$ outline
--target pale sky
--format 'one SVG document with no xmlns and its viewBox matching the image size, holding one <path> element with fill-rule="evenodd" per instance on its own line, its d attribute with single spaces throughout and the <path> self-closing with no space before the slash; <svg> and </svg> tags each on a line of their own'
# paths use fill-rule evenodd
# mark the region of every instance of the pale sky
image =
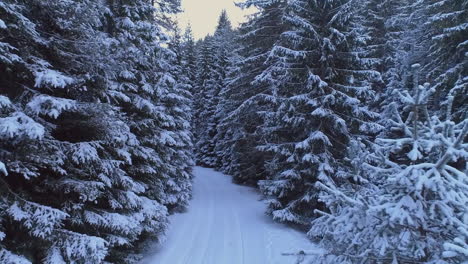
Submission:
<svg viewBox="0 0 468 264">
<path fill-rule="evenodd" d="M 235 7 L 234 1 L 238 2 L 242 0 L 181 0 L 184 13 L 178 15 L 179 20 L 179 24 L 182 30 L 184 30 L 190 21 L 195 39 L 199 39 L 202 38 L 208 34 L 214 33 L 220 13 L 225 8 L 232 23 L 235 27 L 245 20 L 244 16 L 247 14 L 252 13 L 252 10 L 243 10 L 236 6 Z"/>
</svg>

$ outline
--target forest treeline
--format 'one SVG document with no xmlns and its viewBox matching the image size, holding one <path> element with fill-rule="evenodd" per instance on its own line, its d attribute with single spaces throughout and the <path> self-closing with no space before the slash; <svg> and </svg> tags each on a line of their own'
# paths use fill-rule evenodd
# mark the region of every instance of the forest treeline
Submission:
<svg viewBox="0 0 468 264">
<path fill-rule="evenodd" d="M 233 176 L 235 182 L 257 186 L 264 196 L 272 219 L 306 230 L 309 238 L 325 250 L 325 254 L 312 257 L 312 263 L 462 263 L 468 258 L 467 96 L 468 92 L 468 0 L 247 0 L 238 4 L 242 7 L 255 7 L 257 12 L 238 28 L 233 28 L 225 11 L 221 14 L 214 35 L 195 41 L 189 28 L 182 34 L 171 17 L 180 11 L 180 0 L 66 0 L 0 0 L 0 263 L 135 263 L 141 258 L 141 250 L 148 241 L 160 240 L 169 226 L 168 215 L 186 206 L 191 196 L 192 168 L 195 164 L 215 168 Z"/>
<path fill-rule="evenodd" d="M 268 205 L 268 212 L 275 220 L 291 224 L 307 231 L 310 238 L 326 250 L 326 255 L 313 257 L 311 263 L 459 263 L 468 260 L 468 179 L 467 175 L 468 89 L 468 1 L 457 0 L 247 0 L 239 5 L 243 7 L 255 7 L 258 11 L 236 30 L 232 30 L 225 13 L 221 15 L 218 27 L 215 33 L 187 49 L 192 79 L 194 102 L 194 126 L 196 162 L 201 165 L 215 168 L 233 176 L 236 182 L 258 186 Z"/>
</svg>

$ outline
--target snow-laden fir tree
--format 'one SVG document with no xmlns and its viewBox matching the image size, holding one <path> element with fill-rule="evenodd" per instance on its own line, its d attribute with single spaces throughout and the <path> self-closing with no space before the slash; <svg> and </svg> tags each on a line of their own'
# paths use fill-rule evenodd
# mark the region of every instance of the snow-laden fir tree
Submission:
<svg viewBox="0 0 468 264">
<path fill-rule="evenodd" d="M 150 234 L 159 238 L 167 225 L 167 206 L 186 203 L 190 192 L 190 159 L 187 150 L 190 146 L 190 136 L 186 114 L 187 98 L 184 87 L 180 87 L 171 72 L 173 53 L 162 47 L 165 40 L 161 27 L 164 14 L 177 7 L 177 1 L 156 3 L 156 8 L 152 6 L 155 1 L 140 1 L 97 3 L 93 1 L 5 1 L 0 3 L 2 55 L 0 65 L 3 74 L 0 79 L 1 93 L 1 164 L 0 263 L 99 263 L 105 260 L 128 263 L 132 261 L 124 249 L 132 249 L 140 239 Z"/>
<path fill-rule="evenodd" d="M 313 209 L 322 207 L 314 184 L 318 181 L 325 183 L 348 181 L 349 175 L 342 168 L 342 160 L 347 157 L 345 151 L 354 135 L 372 133 L 379 127 L 369 122 L 376 115 L 363 104 L 373 95 L 368 79 L 379 78 L 379 74 L 367 68 L 361 57 L 359 47 L 363 42 L 363 34 L 357 21 L 358 2 L 345 0 L 335 1 L 289 1 L 284 19 L 291 24 L 291 29 L 283 33 L 271 52 L 269 60 L 275 61 L 259 78 L 271 85 L 274 103 L 272 112 L 266 113 L 267 123 L 262 131 L 266 136 L 266 143 L 259 148 L 273 157 L 266 164 L 269 176 L 266 180 L 259 182 L 261 191 L 269 197 L 269 211 L 275 220 L 308 226 L 313 217 Z"/>
<path fill-rule="evenodd" d="M 177 70 L 176 54 L 163 46 L 167 43 L 168 38 L 164 32 L 163 25 L 159 21 L 159 15 L 163 20 L 164 12 L 175 12 L 171 5 L 167 6 L 168 2 L 157 3 L 155 8 L 149 1 L 125 1 L 113 6 L 113 24 L 112 33 L 116 40 L 111 46 L 117 65 L 115 65 L 116 73 L 109 80 L 111 84 L 110 99 L 117 103 L 128 118 L 128 124 L 138 143 L 127 151 L 119 154 L 126 158 L 125 170 L 131 178 L 139 182 L 143 188 L 141 194 L 160 206 L 171 208 L 185 205 L 190 197 L 191 183 L 190 168 L 192 164 L 191 157 L 188 151 L 191 147 L 191 136 L 189 130 L 189 95 L 185 84 L 179 83 L 174 75 Z M 149 219 L 141 224 L 141 235 L 159 238 L 166 225 L 165 220 Z M 150 219 L 152 214 L 160 214 L 164 215 L 164 211 L 143 207 L 152 205 L 150 203 L 142 204 L 141 213 L 147 214 Z"/>
<path fill-rule="evenodd" d="M 404 32 L 409 23 L 408 4 L 406 0 L 366 0 L 361 7 L 360 13 L 363 19 L 363 28 L 367 33 L 366 43 L 364 49 L 367 53 L 365 57 L 369 57 L 368 63 L 372 68 L 380 73 L 382 78 L 373 83 L 373 89 L 378 97 L 375 101 L 376 104 L 380 104 L 388 97 L 383 97 L 386 93 L 386 88 L 390 83 L 394 87 L 400 85 L 402 75 L 400 71 L 401 66 L 405 61 L 406 54 L 403 42 Z"/>
<path fill-rule="evenodd" d="M 192 154 L 192 134 L 191 130 L 192 108 L 192 71 L 191 66 L 195 67 L 195 65 L 191 65 L 191 59 L 195 59 L 195 55 L 187 54 L 182 40 L 182 36 L 177 33 L 178 28 L 176 32 L 168 46 L 173 53 L 164 58 L 159 58 L 159 60 L 166 59 L 167 61 L 168 73 L 172 74 L 175 81 L 173 85 L 168 91 L 164 104 L 169 115 L 174 118 L 174 124 L 168 127 L 172 131 L 167 135 L 173 138 L 167 145 L 169 152 L 173 151 L 172 155 L 169 155 L 166 163 L 173 165 L 174 173 L 167 173 L 172 179 L 168 181 L 168 188 L 166 192 L 172 193 L 176 199 L 169 204 L 170 208 L 177 207 L 182 208 L 186 206 L 191 194 L 191 168 L 194 164 Z"/>
<path fill-rule="evenodd" d="M 239 32 L 237 54 L 238 58 L 233 58 L 233 65 L 230 69 L 226 83 L 221 93 L 222 103 L 219 111 L 223 113 L 218 130 L 216 151 L 221 160 L 220 169 L 233 176 L 236 182 L 247 182 L 255 184 L 258 180 L 266 178 L 266 172 L 264 166 L 265 155 L 257 150 L 262 141 L 262 135 L 256 131 L 263 125 L 263 119 L 260 113 L 266 110 L 269 104 L 265 104 L 265 99 L 271 98 L 271 91 L 265 82 L 255 82 L 255 78 L 267 68 L 267 60 L 269 52 L 280 35 L 284 30 L 284 24 L 282 20 L 284 8 L 284 1 L 259 1 L 253 0 L 241 4 L 245 8 L 255 6 L 259 11 L 251 17 L 249 21 L 240 27 Z"/>
<path fill-rule="evenodd" d="M 433 108 L 439 108 L 439 104 L 443 103 L 446 107 L 448 102 L 443 102 L 442 99 L 447 97 L 448 94 L 454 98 L 453 104 L 455 108 L 454 117 L 459 120 L 466 119 L 468 86 L 468 1 L 455 1 L 427 0 L 423 2 L 424 10 L 428 17 L 425 21 L 426 31 L 430 38 L 429 43 L 428 62 L 423 68 L 427 78 L 436 91 L 436 95 L 433 104 Z"/>
<path fill-rule="evenodd" d="M 193 35 L 192 29 L 190 23 L 185 30 L 182 39 L 182 59 L 184 70 L 188 78 L 189 83 L 191 87 L 191 92 L 193 93 L 196 86 L 197 66 L 197 53 L 196 44 Z"/>
<path fill-rule="evenodd" d="M 214 80 L 217 75 L 215 69 L 215 57 L 214 55 L 216 51 L 213 41 L 212 36 L 207 36 L 203 41 L 198 42 L 199 51 L 197 61 L 197 72 L 196 85 L 193 90 L 193 97 L 194 99 L 193 106 L 195 110 L 193 121 L 194 133 L 194 149 L 196 157 L 196 163 L 200 165 L 209 166 L 213 166 L 216 159 L 213 152 L 214 147 L 211 141 L 211 137 L 213 132 L 211 129 L 211 134 L 208 134 L 208 127 L 214 127 L 208 122 L 213 115 L 208 116 L 208 113 L 214 114 L 214 107 L 211 101 L 213 100 Z M 210 144 L 202 146 L 199 142 L 204 142 Z"/>
<path fill-rule="evenodd" d="M 230 21 L 225 10 L 223 10 L 219 18 L 217 27 L 213 36 L 208 36 L 204 41 L 202 50 L 200 55 L 201 59 L 199 68 L 201 71 L 199 75 L 199 88 L 193 92 L 199 93 L 200 103 L 199 113 L 197 113 L 198 125 L 196 141 L 196 152 L 197 162 L 202 165 L 210 167 L 218 167 L 220 162 L 216 149 L 217 142 L 218 126 L 221 115 L 219 112 L 220 95 L 221 91 L 224 86 L 231 60 L 234 35 Z"/>
<path fill-rule="evenodd" d="M 99 105 L 90 100 L 98 89 L 87 85 L 91 82 L 88 70 L 92 67 L 91 62 L 101 35 L 94 30 L 101 25 L 99 18 L 107 11 L 103 6 L 87 1 L 64 2 L 46 1 L 5 1 L 0 4 L 2 23 L 1 45 L 3 50 L 1 63 L 2 75 L 0 82 L 2 95 L 1 142 L 1 159 L 6 168 L 3 172 L 1 193 L 2 209 L 0 214 L 1 230 L 0 263 L 61 263 L 77 261 L 84 263 L 101 262 L 108 252 L 108 242 L 74 224 L 73 213 L 83 212 L 84 206 L 96 211 L 101 205 L 96 203 L 101 195 L 107 194 L 102 181 L 96 179 L 105 169 L 98 157 L 109 155 L 101 147 L 110 142 L 103 134 L 111 127 L 120 127 L 112 108 L 101 106 L 102 123 L 96 123 Z M 96 175 L 82 169 L 85 162 Z M 110 161 L 115 161 L 114 157 L 109 157 Z"/>
<path fill-rule="evenodd" d="M 192 139 L 193 141 L 192 128 L 190 122 L 192 118 L 192 106 L 193 96 L 189 89 L 191 89 L 190 74 L 185 72 L 182 50 L 179 49 L 179 53 L 161 48 L 163 43 L 160 43 L 159 47 L 160 51 L 155 58 L 158 63 L 153 71 L 156 70 L 161 72 L 155 87 L 167 85 L 164 93 L 159 100 L 161 107 L 165 110 L 165 114 L 159 117 L 160 121 L 161 139 L 158 140 L 163 144 L 159 151 L 163 161 L 163 166 L 161 169 L 165 175 L 166 194 L 167 200 L 165 204 L 171 209 L 175 207 L 182 208 L 186 206 L 191 196 L 192 190 L 192 168 L 194 164 L 192 149 Z M 157 10 L 156 14 L 160 14 L 163 19 L 157 19 L 157 24 L 162 32 L 174 23 L 164 24 L 168 22 L 167 14 L 172 14 L 180 12 L 180 0 L 172 0 L 170 1 L 151 1 L 157 5 Z"/>
<path fill-rule="evenodd" d="M 466 141 L 468 130 L 468 123 L 466 119 L 460 122 L 453 121 L 453 97 L 447 98 L 448 106 L 441 116 L 428 111 L 428 104 L 435 91 L 429 84 L 419 85 L 416 77 L 414 89 L 397 91 L 401 104 L 405 105 L 402 112 L 398 111 L 397 103 L 393 104 L 393 115 L 390 121 L 393 125 L 388 133 L 382 134 L 371 148 L 366 148 L 362 142 L 358 142 L 348 150 L 354 153 L 354 171 L 357 184 L 342 186 L 327 184 L 317 184 L 323 191 L 321 198 L 328 206 L 330 212 L 319 212 L 323 215 L 315 220 L 309 236 L 320 239 L 320 245 L 327 250 L 326 254 L 313 259 L 315 263 L 464 263 L 468 258 L 468 211 L 468 180 L 466 168 L 468 148 Z"/>
<path fill-rule="evenodd" d="M 216 101 L 214 105 L 214 115 L 211 119 L 210 123 L 215 125 L 214 134 L 212 140 L 214 146 L 212 151 L 216 157 L 216 163 L 212 165 L 217 168 L 221 168 L 221 157 L 217 147 L 220 143 L 219 140 L 223 131 L 220 131 L 219 125 L 221 120 L 225 117 L 226 113 L 224 106 L 227 102 L 224 101 L 221 94 L 227 85 L 229 72 L 237 59 L 237 41 L 236 43 L 237 33 L 233 29 L 227 14 L 226 10 L 223 10 L 220 15 L 217 27 L 214 36 L 216 52 L 216 62 L 217 81 L 219 88 L 217 92 Z"/>
<path fill-rule="evenodd" d="M 382 64 L 377 70 L 381 72 L 383 83 L 383 90 L 378 101 L 379 106 L 382 117 L 379 122 L 386 127 L 390 125 L 386 122 L 392 114 L 393 109 L 387 107 L 395 102 L 400 102 L 395 90 L 401 90 L 412 86 L 413 72 L 411 69 L 411 65 L 417 62 L 424 65 L 428 60 L 428 54 L 429 44 L 427 40 L 427 35 L 425 23 L 428 19 L 424 10 L 422 1 L 394 0 L 385 1 L 377 1 L 378 5 L 375 8 L 379 11 L 373 11 L 383 15 L 383 16 L 385 45 L 379 48 L 383 53 L 378 53 L 377 57 Z M 367 48 L 372 50 L 372 44 L 380 41 L 376 39 L 376 35 L 371 32 L 369 42 L 371 46 Z M 362 11 L 367 13 L 367 9 L 373 10 L 373 4 Z M 370 18 L 370 24 L 374 23 L 372 18 Z M 400 104 L 399 109 L 404 106 Z"/>
</svg>

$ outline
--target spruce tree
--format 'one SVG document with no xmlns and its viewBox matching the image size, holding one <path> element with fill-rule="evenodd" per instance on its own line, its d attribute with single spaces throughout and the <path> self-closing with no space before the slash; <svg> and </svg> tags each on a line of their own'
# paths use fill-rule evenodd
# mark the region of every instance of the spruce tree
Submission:
<svg viewBox="0 0 468 264">
<path fill-rule="evenodd" d="M 195 136 L 194 134 L 196 163 L 203 166 L 212 167 L 215 163 L 216 159 L 213 152 L 214 146 L 212 141 L 215 125 L 216 124 L 210 123 L 214 113 L 214 96 L 216 91 L 215 80 L 217 74 L 215 70 L 215 49 L 212 36 L 207 36 L 204 40 L 199 43 L 200 49 L 197 63 L 198 67 L 197 78 L 197 83 L 193 92 L 194 94 L 194 107 L 196 110 L 194 118 Z"/>
<path fill-rule="evenodd" d="M 354 167 L 361 184 L 338 188 L 334 186 L 320 186 L 324 192 L 321 197 L 331 209 L 329 213 L 321 212 L 322 216 L 314 221 L 309 236 L 321 238 L 320 245 L 326 249 L 327 253 L 315 259 L 316 263 L 357 263 L 372 262 L 395 263 L 462 263 L 468 256 L 466 252 L 467 232 L 467 194 L 468 178 L 466 174 L 466 158 L 467 148 L 464 142 L 468 132 L 468 125 L 467 121 L 453 122 L 453 98 L 448 98 L 449 105 L 442 116 L 435 115 L 428 109 L 428 103 L 435 90 L 428 85 L 419 85 L 415 77 L 415 87 L 410 91 L 405 90 L 399 91 L 399 98 L 405 106 L 401 113 L 394 107 L 391 132 L 384 133 L 377 139 L 373 149 L 359 148 L 350 149 L 356 153 L 360 153 L 359 162 Z"/>
<path fill-rule="evenodd" d="M 381 97 L 382 99 L 377 102 L 380 104 L 379 110 L 382 115 L 381 122 L 388 130 L 391 125 L 386 122 L 392 114 L 394 104 L 399 102 L 399 98 L 397 92 L 412 86 L 413 74 L 411 66 L 416 63 L 424 65 L 428 62 L 428 55 L 427 51 L 430 45 L 427 40 L 426 26 L 424 24 L 427 19 L 426 13 L 422 7 L 422 1 L 395 0 L 396 1 L 385 1 L 379 6 L 381 10 L 388 10 L 387 16 L 385 17 L 386 33 L 385 39 L 387 40 L 388 53 L 385 57 L 385 70 L 381 72 L 385 87 Z M 397 105 L 400 110 L 404 105 Z"/>
<path fill-rule="evenodd" d="M 193 160 L 192 143 L 193 136 L 191 131 L 192 109 L 192 95 L 191 91 L 192 87 L 191 72 L 189 60 L 192 56 L 187 56 L 183 41 L 178 29 L 176 26 L 174 35 L 169 45 L 169 49 L 174 53 L 166 58 L 168 63 L 167 67 L 170 67 L 168 72 L 172 75 L 175 81 L 168 93 L 165 103 L 166 108 L 175 121 L 173 125 L 169 126 L 170 130 L 169 135 L 172 139 L 167 146 L 168 151 L 174 152 L 168 158 L 166 163 L 173 165 L 173 172 L 168 174 L 170 179 L 167 183 L 168 192 L 173 194 L 175 199 L 170 208 L 178 207 L 179 208 L 184 208 L 191 196 L 191 178 L 192 180 L 191 169 L 194 164 Z"/>
<path fill-rule="evenodd" d="M 167 224 L 168 208 L 185 204 L 190 196 L 191 181 L 190 170 L 191 164 L 189 122 L 189 95 L 184 84 L 174 78 L 176 60 L 173 53 L 164 47 L 167 38 L 163 32 L 164 13 L 176 11 L 177 1 L 155 3 L 156 7 L 151 6 L 154 1 L 127 1 L 99 3 L 78 0 L 65 2 L 47 1 L 9 1 L 0 3 L 2 54 L 0 68 L 5 73 L 0 79 L 1 93 L 1 166 L 0 261 L 8 263 L 99 263 L 105 261 L 131 263 L 139 256 L 130 254 L 142 239 L 149 237 L 161 238 Z"/>
<path fill-rule="evenodd" d="M 103 35 L 99 33 L 100 18 L 106 11 L 103 6 L 87 1 L 65 2 L 46 1 L 14 2 L 7 1 L 0 4 L 0 10 L 3 23 L 2 46 L 7 52 L 0 66 L 5 74 L 0 78 L 3 96 L 1 125 L 2 129 L 1 153 L 6 170 L 2 178 L 2 199 L 1 222 L 2 236 L 0 259 L 6 263 L 27 263 L 36 262 L 55 263 L 78 262 L 87 263 L 103 261 L 108 252 L 109 242 L 105 240 L 106 236 L 87 229 L 90 225 L 84 221 L 86 217 L 106 207 L 107 197 L 111 197 L 111 191 L 103 178 L 107 172 L 117 171 L 120 161 L 106 148 L 116 140 L 111 137 L 111 130 L 125 128 L 113 107 L 92 100 L 103 91 L 94 81 L 94 58 L 100 56 L 96 48 L 102 45 Z"/>
<path fill-rule="evenodd" d="M 440 102 L 447 106 L 447 101 L 444 102 L 440 99 L 447 98 L 447 94 L 454 98 L 455 117 L 459 120 L 467 118 L 466 113 L 467 108 L 466 104 L 468 91 L 468 82 L 466 76 L 468 76 L 468 46 L 467 42 L 468 28 L 468 3 L 465 1 L 450 1 L 428 0 L 424 2 L 424 10 L 428 17 L 425 21 L 426 31 L 430 36 L 429 43 L 428 63 L 423 68 L 427 79 L 433 86 L 436 91 L 436 95 L 433 103 L 433 107 L 438 108 Z"/>
<path fill-rule="evenodd" d="M 380 110 L 380 105 L 383 101 L 388 102 L 388 96 L 385 96 L 387 86 L 398 87 L 401 85 L 401 73 L 399 67 L 405 60 L 403 54 L 405 50 L 402 40 L 408 21 L 403 21 L 407 14 L 406 10 L 408 5 L 407 1 L 403 0 L 368 0 L 362 4 L 360 12 L 363 20 L 362 26 L 367 34 L 364 47 L 365 53 L 365 57 L 369 58 L 367 62 L 372 68 L 380 73 L 382 78 L 373 83 L 373 89 L 378 97 L 375 101 L 374 109 Z"/>
<path fill-rule="evenodd" d="M 264 119 L 261 113 L 266 111 L 269 104 L 264 101 L 271 97 L 271 92 L 267 83 L 255 80 L 268 66 L 268 54 L 281 33 L 285 30 L 282 18 L 285 5 L 283 1 L 248 1 L 243 4 L 244 8 L 255 6 L 259 11 L 247 22 L 240 27 L 237 40 L 236 57 L 233 57 L 233 63 L 228 75 L 225 86 L 222 91 L 221 96 L 223 103 L 220 110 L 223 114 L 218 130 L 219 130 L 216 149 L 221 161 L 220 169 L 233 176 L 236 182 L 256 184 L 259 179 L 265 179 L 266 173 L 264 166 L 265 154 L 260 152 L 257 148 L 261 143 L 263 138 L 259 130 L 264 125 Z"/>
<path fill-rule="evenodd" d="M 142 222 L 137 238 L 144 237 L 161 238 L 167 224 L 167 210 L 186 205 L 190 197 L 191 187 L 191 138 L 189 126 L 190 102 L 185 80 L 179 80 L 173 75 L 178 73 L 177 63 L 179 63 L 177 52 L 163 47 L 168 42 L 169 38 L 164 32 L 164 25 L 158 19 L 165 16 L 159 12 L 176 12 L 172 8 L 164 3 L 160 3 L 155 8 L 146 1 L 129 1 L 113 5 L 114 19 L 112 32 L 117 41 L 113 43 L 114 54 L 118 63 L 115 67 L 117 72 L 110 81 L 113 88 L 111 100 L 115 100 L 127 117 L 130 129 L 138 143 L 126 153 L 121 153 L 128 161 L 124 168 L 130 178 L 134 179 L 143 187 L 141 196 L 149 201 L 141 204 L 141 212 L 146 218 L 141 218 Z M 156 205 L 160 207 L 152 209 L 147 207 Z M 125 261 L 132 261 L 128 257 Z"/>
<path fill-rule="evenodd" d="M 217 141 L 218 127 L 222 115 L 220 109 L 220 104 L 225 103 L 220 101 L 220 94 L 225 84 L 229 68 L 232 63 L 230 58 L 233 46 L 232 42 L 234 35 L 231 24 L 224 9 L 219 18 L 217 27 L 213 36 L 207 37 L 204 42 L 205 47 L 202 51 L 203 66 L 199 67 L 203 71 L 199 77 L 201 91 L 202 101 L 200 112 L 197 117 L 202 125 L 198 136 L 196 145 L 197 153 L 197 161 L 201 164 L 210 167 L 219 167 L 220 163 L 219 155 L 216 150 Z"/>
<path fill-rule="evenodd" d="M 196 66 L 197 60 L 197 53 L 196 44 L 192 32 L 191 25 L 188 25 L 182 37 L 182 52 L 183 66 L 185 70 L 185 75 L 187 76 L 191 89 L 192 94 L 196 85 L 197 65 Z"/>
<path fill-rule="evenodd" d="M 314 186 L 315 182 L 342 184 L 352 178 L 342 164 L 346 156 L 346 149 L 353 137 L 377 131 L 378 126 L 371 122 L 376 115 L 363 104 L 374 94 L 368 82 L 374 78 L 379 78 L 379 74 L 367 68 L 361 57 L 359 50 L 362 33 L 356 18 L 359 5 L 354 1 L 341 1 L 292 1 L 288 3 L 284 19 L 291 25 L 291 29 L 283 33 L 271 52 L 269 60 L 275 60 L 270 67 L 264 71 L 260 77 L 271 85 L 273 100 L 272 112 L 266 114 L 268 117 L 266 126 L 262 130 L 268 142 L 259 148 L 273 157 L 265 162 L 269 175 L 267 179 L 259 182 L 260 190 L 269 197 L 269 211 L 275 220 L 310 226 L 310 220 L 314 217 L 313 209 L 322 207 L 317 190 Z"/>
</svg>

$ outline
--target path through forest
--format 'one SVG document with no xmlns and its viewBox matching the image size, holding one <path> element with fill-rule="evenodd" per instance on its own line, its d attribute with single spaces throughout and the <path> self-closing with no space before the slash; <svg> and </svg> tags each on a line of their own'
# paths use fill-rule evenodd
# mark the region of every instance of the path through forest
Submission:
<svg viewBox="0 0 468 264">
<path fill-rule="evenodd" d="M 143 260 L 142 264 L 277 264 L 297 263 L 298 256 L 286 256 L 282 254 L 303 251 L 307 252 L 314 252 L 318 251 L 305 235 L 288 227 L 274 222 L 264 214 L 266 205 L 260 200 L 260 195 L 252 188 L 236 185 L 231 182 L 231 177 L 222 174 L 211 169 L 196 167 L 194 171 L 194 197 L 186 213 L 172 215 L 171 220 L 171 226 L 167 236 L 167 241 L 153 250 L 151 256 Z"/>
</svg>

